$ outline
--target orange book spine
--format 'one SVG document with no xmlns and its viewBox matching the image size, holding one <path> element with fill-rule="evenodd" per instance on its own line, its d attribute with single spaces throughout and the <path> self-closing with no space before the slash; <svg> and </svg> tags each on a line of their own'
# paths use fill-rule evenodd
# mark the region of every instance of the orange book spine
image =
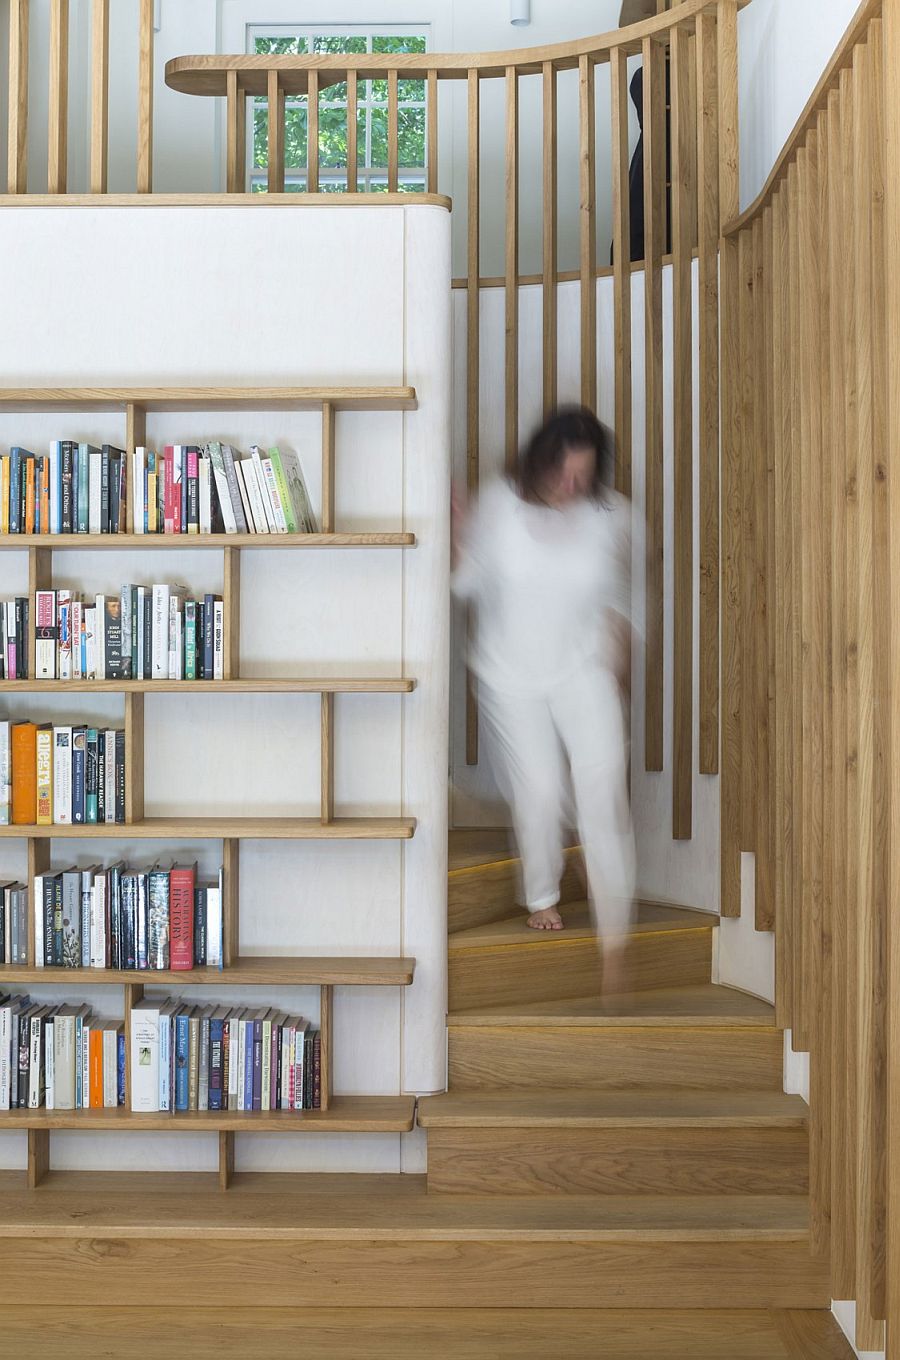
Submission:
<svg viewBox="0 0 900 1360">
<path fill-rule="evenodd" d="M 26 493 L 25 516 L 25 532 L 32 535 L 35 530 L 35 461 L 33 456 L 29 456 L 26 461 Z"/>
<path fill-rule="evenodd" d="M 35 825 L 37 816 L 37 762 L 36 755 L 37 727 L 35 723 L 23 722 L 12 725 L 11 733 L 12 793 L 12 823 L 18 825 Z"/>
<path fill-rule="evenodd" d="M 43 534 L 49 534 L 50 530 L 50 461 L 49 456 L 44 456 L 41 461 L 41 494 L 39 524 L 39 532 Z"/>
<path fill-rule="evenodd" d="M 102 1030 L 91 1028 L 89 1042 L 90 1094 L 89 1097 L 91 1109 L 103 1108 L 103 1034 Z"/>
</svg>

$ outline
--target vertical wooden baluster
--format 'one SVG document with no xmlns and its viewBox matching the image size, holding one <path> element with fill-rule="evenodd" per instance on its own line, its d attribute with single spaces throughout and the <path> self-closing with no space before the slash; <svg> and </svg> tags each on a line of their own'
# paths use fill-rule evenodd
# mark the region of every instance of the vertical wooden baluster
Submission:
<svg viewBox="0 0 900 1360">
<path fill-rule="evenodd" d="M 29 838 L 27 842 L 27 886 L 29 913 L 27 932 L 27 967 L 39 966 L 36 956 L 36 940 L 35 931 L 36 911 L 43 906 L 35 901 L 35 878 L 50 872 L 50 858 L 51 842 L 49 838 Z"/>
<path fill-rule="evenodd" d="M 542 187 L 543 216 L 542 239 L 543 380 L 543 409 L 545 418 L 557 403 L 557 144 L 556 71 L 552 63 L 548 61 L 542 65 L 543 97 L 543 164 Z"/>
<path fill-rule="evenodd" d="M 123 987 L 124 999 L 125 1064 L 126 1069 L 125 1078 L 125 1109 L 130 1111 L 132 1103 L 132 1047 L 131 1036 L 133 1007 L 144 997 L 144 984 L 127 982 Z"/>
<path fill-rule="evenodd" d="M 689 105 L 689 56 L 686 32 L 675 27 L 671 39 L 672 244 L 673 268 L 674 472 L 674 535 L 673 546 L 674 602 L 673 627 L 674 650 L 672 838 L 690 839 L 692 832 L 693 720 L 693 409 L 692 266 L 689 205 L 694 185 L 690 179 L 689 142 L 696 136 Z"/>
<path fill-rule="evenodd" d="M 479 481 L 480 342 L 480 101 L 479 72 L 475 69 L 468 71 L 467 102 L 468 149 L 467 298 L 466 430 L 467 488 L 470 495 L 477 493 Z M 474 675 L 468 672 L 466 696 L 466 761 L 470 766 L 478 763 L 478 732 L 477 687 Z M 467 610 L 466 629 L 469 645 L 473 637 L 474 618 L 471 610 Z"/>
<path fill-rule="evenodd" d="M 768 421 L 769 383 L 765 360 L 767 293 L 765 266 L 766 213 L 761 213 L 754 222 L 754 279 L 753 430 L 750 454 L 751 480 L 755 489 L 753 518 L 755 530 L 756 562 L 756 582 L 754 626 L 756 651 L 753 704 L 756 724 L 757 784 L 751 796 L 755 813 L 755 923 L 758 930 L 771 930 L 774 924 L 771 849 L 769 831 L 769 816 L 771 805 L 769 704 L 769 629 L 768 616 L 769 570 L 767 549 L 768 527 Z"/>
<path fill-rule="evenodd" d="M 840 76 L 842 123 L 840 176 L 844 187 L 843 285 L 844 419 L 844 500 L 843 515 L 845 578 L 843 675 L 845 680 L 844 858 L 847 929 L 843 941 L 843 973 L 835 976 L 836 988 L 842 981 L 844 990 L 844 1032 L 835 1056 L 846 1107 L 846 1148 L 836 1172 L 843 1189 L 844 1247 L 850 1290 L 846 1297 L 856 1297 L 857 1113 L 857 1078 L 856 1055 L 858 977 L 856 924 L 858 895 L 859 835 L 858 727 L 859 723 L 858 646 L 859 521 L 857 491 L 858 455 L 858 400 L 856 366 L 859 314 L 854 239 L 856 130 L 856 89 L 851 69 L 844 69 Z"/>
<path fill-rule="evenodd" d="M 699 561 L 699 771 L 705 774 L 718 774 L 719 764 L 719 282 L 718 259 L 719 215 L 719 172 L 717 38 L 715 16 L 700 13 L 697 18 L 696 52 L 698 103 L 697 113 L 698 159 L 697 194 L 698 203 L 699 353 Z"/>
<path fill-rule="evenodd" d="M 220 1130 L 218 1136 L 218 1184 L 220 1191 L 227 1191 L 230 1187 L 234 1177 L 235 1163 L 235 1133 L 227 1130 Z"/>
<path fill-rule="evenodd" d="M 322 407 L 322 496 L 321 529 L 323 533 L 335 533 L 335 409 L 332 403 L 325 401 Z"/>
<path fill-rule="evenodd" d="M 518 75 L 515 66 L 506 69 L 506 164 L 505 187 L 505 459 L 507 471 L 512 472 L 515 468 L 518 456 L 518 378 L 519 344 L 518 328 L 519 312 L 518 260 L 519 190 L 518 125 Z"/>
<path fill-rule="evenodd" d="M 757 851 L 757 743 L 758 735 L 756 697 L 757 636 L 756 623 L 757 575 L 756 488 L 754 474 L 756 450 L 754 435 L 756 397 L 754 379 L 754 366 L 756 342 L 756 309 L 754 296 L 758 232 L 756 223 L 751 223 L 741 233 L 740 250 L 741 272 L 740 361 L 741 395 L 741 430 L 740 453 L 742 565 L 740 646 L 742 655 L 740 704 L 741 726 L 740 797 L 740 849 L 745 852 Z"/>
<path fill-rule="evenodd" d="M 631 367 L 631 239 L 629 171 L 630 167 L 627 60 L 625 50 L 617 46 L 610 54 L 612 137 L 614 313 L 616 466 L 616 489 L 630 499 L 632 480 L 632 390 Z"/>
<path fill-rule="evenodd" d="M 388 72 L 388 98 L 387 121 L 388 161 L 388 192 L 398 192 L 399 140 L 398 109 L 398 73 L 395 69 Z"/>
<path fill-rule="evenodd" d="M 230 680 L 240 678 L 240 615 L 241 593 L 240 583 L 241 561 L 240 548 L 227 546 L 223 550 L 223 622 L 224 626 L 223 647 L 223 679 Z"/>
<path fill-rule="evenodd" d="M 330 1107 L 333 1082 L 333 986 L 321 986 L 320 991 L 320 1053 L 321 1109 L 325 1111 Z"/>
<path fill-rule="evenodd" d="M 30 679 L 36 679 L 36 646 L 34 621 L 36 617 L 36 608 L 35 593 L 39 590 L 47 590 L 52 588 L 52 549 L 32 546 L 28 548 L 28 591 L 29 607 L 32 612 L 32 619 L 27 642 L 27 674 Z"/>
<path fill-rule="evenodd" d="M 830 295 L 829 340 L 831 357 L 830 410 L 832 448 L 830 556 L 831 560 L 832 624 L 831 636 L 833 689 L 831 715 L 832 765 L 832 826 L 825 831 L 832 839 L 831 897 L 832 909 L 831 991 L 832 999 L 831 1041 L 828 1054 L 831 1064 L 831 1257 L 832 1285 L 836 1298 L 853 1297 L 855 1268 L 850 1234 L 854 1213 L 850 1192 L 855 1174 L 851 1167 L 846 1073 L 847 1051 L 847 966 L 846 771 L 847 748 L 846 717 L 847 666 L 846 661 L 846 536 L 845 513 L 846 460 L 846 386 L 847 360 L 845 330 L 846 257 L 851 228 L 845 212 L 842 149 L 847 127 L 847 111 L 838 88 L 829 95 L 828 178 L 828 259 Z"/>
<path fill-rule="evenodd" d="M 106 194 L 108 181 L 109 98 L 109 0 L 93 0 L 92 9 L 91 34 L 92 57 L 91 62 L 91 109 L 90 192 L 96 194 Z"/>
<path fill-rule="evenodd" d="M 125 818 L 127 824 L 143 821 L 144 814 L 144 693 L 128 691 L 125 695 Z"/>
<path fill-rule="evenodd" d="M 246 159 L 246 91 L 239 83 L 239 73 L 235 70 L 231 70 L 226 73 L 227 96 L 227 160 L 226 175 L 227 193 L 243 193 L 245 189 Z"/>
<path fill-rule="evenodd" d="M 886 233 L 885 196 L 883 21 L 875 16 L 869 27 L 871 120 L 872 208 L 871 237 L 872 274 L 873 460 L 873 574 L 876 596 L 876 625 L 873 630 L 873 938 L 872 967 L 873 1045 L 872 1066 L 873 1097 L 872 1126 L 873 1188 L 871 1214 L 873 1229 L 873 1310 L 879 1321 L 887 1316 L 886 1206 L 888 1137 L 887 1110 L 887 985 L 888 920 L 891 908 L 889 872 L 890 834 L 890 689 L 891 681 L 889 632 L 878 621 L 879 602 L 890 572 L 889 539 L 891 530 L 887 480 L 887 403 L 888 399 L 887 322 L 884 305 L 884 281 Z"/>
<path fill-rule="evenodd" d="M 790 895 L 792 766 L 790 760 L 792 711 L 791 635 L 792 590 L 791 585 L 790 511 L 792 480 L 792 461 L 788 373 L 792 358 L 788 328 L 788 253 L 787 190 L 783 183 L 773 198 L 773 350 L 771 355 L 774 417 L 774 575 L 776 636 L 775 649 L 776 728 L 775 796 L 776 828 L 775 850 L 776 900 L 776 1023 L 783 1029 L 789 1028 L 791 1015 L 790 958 L 792 944 Z"/>
<path fill-rule="evenodd" d="M 240 956 L 240 841 L 235 838 L 224 838 L 222 843 L 223 847 L 223 965 L 227 968 L 232 966 Z"/>
<path fill-rule="evenodd" d="M 8 125 L 8 159 L 7 192 L 11 194 L 23 194 L 27 192 L 28 63 L 29 35 L 29 0 L 9 0 Z"/>
<path fill-rule="evenodd" d="M 427 193 L 438 194 L 438 156 L 439 152 L 438 133 L 438 80 L 436 70 L 432 69 L 427 72 L 426 103 L 427 131 L 426 135 L 427 149 Z"/>
<path fill-rule="evenodd" d="M 284 118 L 284 93 L 280 86 L 278 70 L 269 69 L 267 81 L 268 134 L 267 163 L 267 192 L 272 193 L 284 193 L 285 171 Z"/>
<path fill-rule="evenodd" d="M 887 1112 L 888 1146 L 895 1150 L 900 1128 L 900 920 L 896 909 L 900 898 L 900 723 L 896 720 L 900 702 L 900 462 L 900 311 L 897 276 L 893 266 L 900 251 L 900 205 L 897 194 L 900 172 L 900 95 L 897 78 L 900 71 L 900 15 L 897 0 L 888 0 L 884 6 L 883 63 L 885 134 L 885 255 L 876 262 L 884 271 L 888 375 L 885 384 L 887 406 L 885 446 L 889 463 L 887 471 L 889 576 L 886 583 L 890 646 L 890 832 L 887 845 L 889 899 L 893 906 L 888 918 Z M 887 1162 L 887 1257 L 886 1304 L 888 1360 L 897 1360 L 900 1347 L 900 1165 L 895 1154 Z"/>
<path fill-rule="evenodd" d="M 805 825 L 803 810 L 803 711 L 804 707 L 802 631 L 804 585 L 803 532 L 804 463 L 802 456 L 804 436 L 804 414 L 801 396 L 802 382 L 801 347 L 803 343 L 800 298 L 800 165 L 795 161 L 789 169 L 787 178 L 789 202 L 789 306 L 792 362 L 790 376 L 790 411 L 792 427 L 792 482 L 791 525 L 793 610 L 791 644 L 794 699 L 793 714 L 793 749 L 791 755 L 794 777 L 792 892 L 793 919 L 792 988 L 794 1006 L 792 1020 L 792 1043 L 795 1051 L 809 1051 L 809 996 L 804 964 L 804 939 L 807 929 L 803 872 Z"/>
<path fill-rule="evenodd" d="M 777 848 L 780 844 L 780 833 L 777 824 L 780 813 L 772 794 L 776 783 L 776 771 L 778 718 L 776 688 L 776 666 L 777 632 L 780 625 L 776 609 L 775 456 L 777 415 L 774 398 L 774 368 L 780 364 L 774 346 L 774 296 L 777 285 L 775 274 L 775 213 L 771 199 L 763 217 L 764 275 L 763 280 L 764 320 L 764 368 L 766 387 L 766 431 L 763 452 L 766 488 L 766 603 L 767 679 L 767 730 L 768 740 L 767 787 L 761 791 L 766 818 L 766 849 L 769 872 L 768 914 L 759 928 L 776 931 L 776 914 Z"/>
<path fill-rule="evenodd" d="M 646 531 L 645 767 L 646 771 L 663 771 L 663 670 L 664 666 L 663 581 L 664 545 L 663 511 L 662 274 L 661 264 L 666 234 L 666 202 L 665 49 L 648 37 L 643 42 L 644 249 L 645 339 L 645 451 Z"/>
<path fill-rule="evenodd" d="M 317 69 L 311 69 L 308 74 L 308 86 L 307 103 L 308 117 L 307 140 L 308 165 L 307 172 L 307 189 L 309 193 L 319 193 L 319 77 Z"/>
<path fill-rule="evenodd" d="M 358 192 L 358 75 L 355 68 L 347 71 L 347 193 L 354 193 Z"/>
<path fill-rule="evenodd" d="M 39 1186 L 49 1173 L 50 1165 L 50 1132 L 49 1128 L 39 1129 L 32 1128 L 27 1131 L 27 1188 L 32 1191 Z"/>
<path fill-rule="evenodd" d="M 580 296 L 581 318 L 581 403 L 594 411 L 597 406 L 597 310 L 595 152 L 595 71 L 590 57 L 586 54 L 579 57 L 579 149 L 580 171 Z"/>
<path fill-rule="evenodd" d="M 141 0 L 140 18 L 137 164 L 137 193 L 150 193 L 152 189 L 153 117 L 154 47 L 154 0 Z"/>
<path fill-rule="evenodd" d="M 721 691 L 722 735 L 720 814 L 720 912 L 723 917 L 738 917 L 741 905 L 740 780 L 741 758 L 741 612 L 742 565 L 740 452 L 741 434 L 740 312 L 742 305 L 740 242 L 742 232 L 722 239 L 721 282 L 722 325 L 722 607 Z"/>
<path fill-rule="evenodd" d="M 48 192 L 52 194 L 66 193 L 67 186 L 68 65 L 69 61 L 69 0 L 51 0 L 50 21 L 49 111 L 48 118 L 49 139 L 48 152 Z"/>
<path fill-rule="evenodd" d="M 334 692 L 321 693 L 320 733 L 321 741 L 321 821 L 323 825 L 334 821 Z"/>
<path fill-rule="evenodd" d="M 136 488 L 134 484 L 134 472 L 133 455 L 136 448 L 146 445 L 146 410 L 143 406 L 133 403 L 126 403 L 126 435 L 125 440 L 126 462 L 126 506 L 125 525 L 121 527 L 123 532 L 131 531 L 133 527 L 133 519 L 136 507 L 143 505 L 143 488 Z"/>
<path fill-rule="evenodd" d="M 737 0 L 719 0 L 717 17 L 718 79 L 719 203 L 720 219 L 723 224 L 733 220 L 739 213 L 739 158 Z"/>
</svg>

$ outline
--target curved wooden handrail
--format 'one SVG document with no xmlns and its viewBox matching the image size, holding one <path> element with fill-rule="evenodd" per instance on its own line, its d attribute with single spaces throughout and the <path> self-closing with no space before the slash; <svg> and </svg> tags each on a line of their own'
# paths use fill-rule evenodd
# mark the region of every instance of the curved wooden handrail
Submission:
<svg viewBox="0 0 900 1360">
<path fill-rule="evenodd" d="M 356 72 L 357 79 L 373 79 L 396 71 L 401 78 L 421 78 L 433 71 L 438 79 L 466 80 L 469 71 L 476 71 L 480 78 L 505 78 L 508 68 L 515 68 L 519 75 L 539 74 L 548 62 L 556 71 L 577 68 L 580 58 L 587 55 L 596 65 L 608 60 L 612 51 L 623 50 L 629 55 L 640 53 L 644 39 L 664 39 L 671 31 L 705 11 L 716 12 L 716 0 L 684 0 L 679 6 L 638 24 L 591 37 L 544 46 L 487 53 L 343 54 L 280 55 L 256 54 L 226 55 L 213 54 L 180 56 L 168 60 L 165 70 L 166 85 L 175 90 L 192 95 L 226 96 L 228 72 L 236 72 L 239 86 L 246 93 L 266 95 L 268 71 L 278 72 L 279 86 L 287 94 L 305 94 L 310 70 L 318 72 L 320 89 L 345 79 L 348 72 Z M 739 10 L 751 0 L 737 0 Z"/>
<path fill-rule="evenodd" d="M 829 94 L 836 86 L 841 73 L 852 61 L 854 51 L 861 40 L 870 21 L 881 13 L 884 0 L 862 0 L 844 35 L 787 139 L 762 189 L 753 202 L 738 216 L 723 225 L 722 234 L 727 237 L 738 233 L 758 216 L 768 204 L 800 149 L 813 118 L 825 106 Z"/>
</svg>

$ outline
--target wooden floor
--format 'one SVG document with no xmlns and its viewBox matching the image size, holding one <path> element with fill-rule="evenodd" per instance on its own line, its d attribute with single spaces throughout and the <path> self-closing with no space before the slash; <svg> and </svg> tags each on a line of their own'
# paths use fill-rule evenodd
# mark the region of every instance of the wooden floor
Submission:
<svg viewBox="0 0 900 1360">
<path fill-rule="evenodd" d="M 335 1356 L 353 1356 L 357 1360 L 599 1360 L 744 1360 L 852 1360 L 853 1353 L 827 1311 L 710 1310 L 705 1312 L 662 1310 L 637 1314 L 631 1310 L 395 1309 L 292 1309 L 273 1305 L 249 1309 L 204 1310 L 185 1299 L 179 1306 L 156 1309 L 46 1307 L 8 1312 L 3 1322 L 5 1353 L 19 1360 L 101 1360 L 136 1355 L 145 1360 L 231 1360 L 335 1360 Z"/>
</svg>

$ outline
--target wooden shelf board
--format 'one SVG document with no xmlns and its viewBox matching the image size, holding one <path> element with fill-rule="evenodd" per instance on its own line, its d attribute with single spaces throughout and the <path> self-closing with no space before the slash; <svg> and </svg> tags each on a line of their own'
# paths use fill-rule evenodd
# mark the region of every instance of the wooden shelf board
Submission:
<svg viewBox="0 0 900 1360">
<path fill-rule="evenodd" d="M 330 533 L 274 534 L 269 535 L 241 534 L 174 535 L 158 534 L 0 534 L 0 550 L 26 550 L 30 547 L 46 547 L 61 551 L 159 549 L 222 549 L 226 547 L 240 549 L 310 549 L 411 547 L 416 545 L 416 535 L 406 532 L 337 532 Z"/>
<path fill-rule="evenodd" d="M 333 1096 L 328 1110 L 252 1112 L 226 1111 L 198 1111 L 178 1113 L 133 1113 L 125 1107 L 87 1110 L 16 1109 L 0 1113 L 0 1131 L 26 1129 L 158 1132 L 206 1131 L 281 1132 L 292 1130 L 334 1132 L 402 1132 L 412 1130 L 416 1099 L 412 1096 Z"/>
<path fill-rule="evenodd" d="M 229 693 L 304 692 L 316 693 L 409 693 L 415 688 L 416 680 L 405 677 L 368 678 L 364 677 L 302 677 L 293 678 L 250 677 L 227 680 L 0 680 L 0 692 L 41 693 L 47 692 L 170 693 L 216 692 Z"/>
<path fill-rule="evenodd" d="M 551 1241 L 647 1241 L 808 1240 L 808 1196 L 577 1195 L 512 1197 L 428 1194 L 424 1175 L 243 1173 L 236 1175 L 226 1195 L 217 1190 L 215 1177 L 202 1173 L 51 1172 L 37 1193 L 27 1191 L 18 1172 L 0 1173 L 0 1237 L 131 1238 L 336 1240 Z"/>
<path fill-rule="evenodd" d="M 416 819 L 408 817 L 342 817 L 325 824 L 315 817 L 220 817 L 150 817 L 137 822 L 78 825 L 10 825 L 0 827 L 0 837 L 16 837 L 30 839 L 222 839 L 240 839 L 389 840 L 410 838 L 414 834 Z"/>
<path fill-rule="evenodd" d="M 277 387 L 68 388 L 0 388 L 0 412 L 123 411 L 131 403 L 148 411 L 243 410 L 314 410 L 327 401 L 338 410 L 415 410 L 417 405 L 415 387 Z"/>
<path fill-rule="evenodd" d="M 339 957 L 239 956 L 231 966 L 223 969 L 202 967 L 186 970 L 122 970 L 106 969 L 8 966 L 0 967 L 0 985 L 7 986 L 42 984 L 86 986 L 136 984 L 145 986 L 300 985 L 329 986 L 333 985 L 400 986 L 412 984 L 415 968 L 415 958 Z"/>
</svg>

